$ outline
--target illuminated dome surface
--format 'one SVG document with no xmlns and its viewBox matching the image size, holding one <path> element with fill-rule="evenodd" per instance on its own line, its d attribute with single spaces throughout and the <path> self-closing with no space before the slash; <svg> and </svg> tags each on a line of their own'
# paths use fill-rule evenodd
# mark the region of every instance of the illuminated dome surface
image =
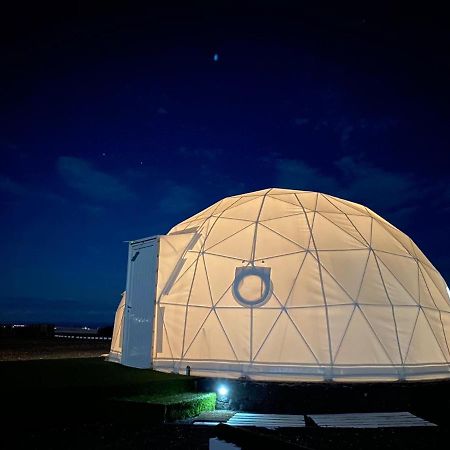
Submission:
<svg viewBox="0 0 450 450">
<path fill-rule="evenodd" d="M 442 378 L 449 376 L 450 304 L 448 289 L 443 278 L 410 238 L 365 206 L 320 193 L 279 189 L 269 189 L 226 198 L 176 226 L 160 242 L 156 321 L 153 351 L 153 367 L 158 370 L 183 372 L 189 364 L 192 374 L 236 378 L 244 376 L 254 379 L 279 380 L 378 380 Z M 177 253 L 177 239 L 183 252 Z"/>
</svg>

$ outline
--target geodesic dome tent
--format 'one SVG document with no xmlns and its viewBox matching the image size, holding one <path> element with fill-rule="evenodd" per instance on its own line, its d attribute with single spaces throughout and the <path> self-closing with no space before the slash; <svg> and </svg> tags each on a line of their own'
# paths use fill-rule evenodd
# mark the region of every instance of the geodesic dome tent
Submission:
<svg viewBox="0 0 450 450">
<path fill-rule="evenodd" d="M 450 377 L 450 302 L 448 289 L 442 277 L 410 238 L 366 207 L 328 195 L 312 192 L 277 189 L 266 190 L 226 198 L 176 226 L 165 236 L 159 236 L 154 243 L 160 256 L 155 264 L 154 298 L 148 298 L 148 304 L 154 303 L 149 346 L 150 366 L 158 370 L 184 373 L 186 366 L 190 366 L 192 374 L 212 376 L 277 380 L 380 380 Z M 137 324 L 136 316 L 130 323 L 130 329 Z M 130 261 L 137 255 L 130 250 Z"/>
</svg>

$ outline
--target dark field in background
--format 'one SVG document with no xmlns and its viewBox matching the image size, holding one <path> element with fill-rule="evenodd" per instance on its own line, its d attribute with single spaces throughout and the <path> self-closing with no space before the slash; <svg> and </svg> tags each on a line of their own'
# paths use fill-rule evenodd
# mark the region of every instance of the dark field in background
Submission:
<svg viewBox="0 0 450 450">
<path fill-rule="evenodd" d="M 12 361 L 42 359 L 79 358 L 98 357 L 109 352 L 111 341 L 107 340 L 97 340 L 79 339 L 57 338 L 50 337 L 46 338 L 33 337 L 20 339 L 8 337 L 0 337 L 0 361 Z"/>
</svg>

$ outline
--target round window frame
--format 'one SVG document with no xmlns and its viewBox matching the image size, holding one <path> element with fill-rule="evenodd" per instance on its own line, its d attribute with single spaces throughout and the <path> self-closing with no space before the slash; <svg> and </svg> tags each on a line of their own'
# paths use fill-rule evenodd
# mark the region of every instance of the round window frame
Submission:
<svg viewBox="0 0 450 450">
<path fill-rule="evenodd" d="M 270 299 L 273 290 L 273 286 L 270 277 L 270 268 L 264 267 L 250 266 L 252 267 L 242 267 L 236 268 L 235 277 L 232 287 L 232 292 L 233 296 L 238 303 L 245 307 L 259 307 L 265 304 Z M 249 300 L 242 296 L 242 295 L 239 291 L 239 286 L 244 279 L 249 276 L 256 276 L 261 279 L 264 285 L 264 289 L 260 297 L 255 300 Z"/>
</svg>

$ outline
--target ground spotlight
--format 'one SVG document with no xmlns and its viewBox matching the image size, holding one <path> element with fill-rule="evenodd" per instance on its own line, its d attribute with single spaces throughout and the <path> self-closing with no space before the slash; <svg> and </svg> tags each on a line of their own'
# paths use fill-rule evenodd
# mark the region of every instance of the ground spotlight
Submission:
<svg viewBox="0 0 450 450">
<path fill-rule="evenodd" d="M 220 385 L 217 390 L 218 393 L 220 397 L 228 397 L 229 392 L 229 388 L 228 387 L 224 385 Z"/>
</svg>

